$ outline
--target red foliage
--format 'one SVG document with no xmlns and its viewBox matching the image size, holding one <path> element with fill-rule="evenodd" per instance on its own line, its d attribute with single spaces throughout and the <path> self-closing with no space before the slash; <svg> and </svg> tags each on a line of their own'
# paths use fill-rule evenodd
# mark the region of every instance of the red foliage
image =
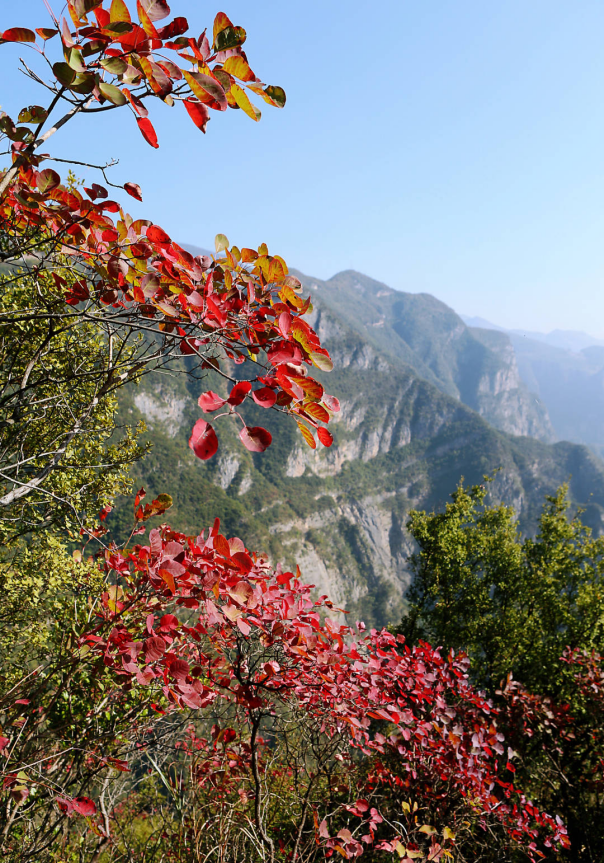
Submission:
<svg viewBox="0 0 604 863">
<path fill-rule="evenodd" d="M 273 711 L 277 704 L 295 704 L 330 735 L 346 734 L 351 746 L 377 759 L 372 781 L 383 784 L 418 783 L 430 787 L 440 779 L 502 824 L 512 838 L 533 848 L 540 835 L 545 847 L 567 844 L 564 826 L 526 800 L 499 772 L 498 757 L 506 751 L 493 705 L 468 682 L 466 657 L 442 654 L 423 642 L 412 648 L 385 630 L 364 634 L 360 623 L 356 631 L 322 615 L 332 607 L 326 597 L 313 601 L 310 586 L 301 582 L 299 573 L 272 571 L 264 561 L 246 551 L 240 539 L 221 536 L 217 521 L 208 536 L 189 537 L 165 527 L 151 531 L 148 544 L 123 553 L 115 549 L 105 556 L 106 573 L 120 585 L 104 594 L 96 626 L 82 639 L 129 687 L 135 685 L 157 687 L 172 708 L 202 709 L 223 700 L 248 712 L 251 721 L 260 712 Z M 327 848 L 341 847 L 346 857 L 358 856 L 364 848 L 352 835 L 330 837 L 327 823 L 318 831 Z M 379 810 L 371 811 L 363 844 L 373 845 L 374 826 L 382 821 Z M 395 834 L 375 841 L 378 849 L 394 852 L 403 838 Z M 384 734 L 375 730 L 376 722 L 394 729 Z M 348 810 L 365 818 L 362 804 Z M 388 766 L 387 755 L 396 757 L 396 771 Z"/>
</svg>

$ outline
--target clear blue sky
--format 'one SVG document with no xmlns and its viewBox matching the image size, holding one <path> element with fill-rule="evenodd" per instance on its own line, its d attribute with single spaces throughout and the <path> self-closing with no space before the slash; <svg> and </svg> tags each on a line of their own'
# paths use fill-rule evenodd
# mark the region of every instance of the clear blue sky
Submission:
<svg viewBox="0 0 604 863">
<path fill-rule="evenodd" d="M 221 4 L 171 0 L 173 14 L 184 14 L 198 34 L 220 8 L 248 31 L 248 59 L 263 81 L 283 85 L 289 98 L 284 111 L 266 107 L 259 125 L 237 112 L 214 116 L 204 137 L 181 111 L 156 104 L 152 116 L 161 140 L 158 152 L 146 146 L 126 109 L 79 124 L 53 141 L 54 154 L 102 160 L 118 156 L 115 182 L 136 181 L 143 187 L 144 205 L 128 199 L 130 212 L 159 221 L 177 240 L 209 246 L 218 230 L 240 246 L 265 242 L 292 265 L 323 279 L 352 267 L 401 290 L 431 292 L 457 310 L 512 327 L 581 329 L 604 337 L 604 120 L 602 110 L 604 83 L 604 5 L 601 0 L 499 0 L 406 0 L 402 2 L 323 0 L 296 2 L 220 0 Z M 24 47 L 0 46 L 1 103 L 8 112 L 41 97 L 10 71 Z M 0 22 L 2 29 L 16 24 L 47 25 L 42 0 L 3 1 Z"/>
</svg>

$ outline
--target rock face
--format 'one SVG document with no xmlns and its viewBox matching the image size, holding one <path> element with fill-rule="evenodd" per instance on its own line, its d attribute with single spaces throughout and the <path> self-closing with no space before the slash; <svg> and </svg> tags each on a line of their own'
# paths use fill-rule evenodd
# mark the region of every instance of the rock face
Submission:
<svg viewBox="0 0 604 863">
<path fill-rule="evenodd" d="M 449 308 L 427 295 L 400 294 L 358 274 L 343 273 L 326 283 L 304 278 L 314 300 L 313 324 L 333 356 L 335 371 L 322 377 L 325 388 L 340 399 L 343 408 L 333 424 L 334 446 L 310 451 L 292 424 L 255 405 L 243 406 L 247 423 L 268 427 L 275 442 L 263 455 L 244 451 L 228 418 L 216 425 L 221 447 L 218 456 L 208 463 L 195 459 L 186 442 L 199 411 L 195 400 L 202 389 L 221 391 L 222 384 L 210 378 L 198 383 L 177 374 L 159 388 L 151 377 L 125 395 L 122 408 L 126 418 L 147 417 L 152 423 L 153 453 L 137 467 L 138 477 L 150 493 L 170 492 L 176 501 L 169 522 L 192 533 L 220 517 L 227 535 L 240 535 L 249 547 L 264 550 L 272 559 L 300 565 L 305 579 L 368 624 L 381 624 L 398 620 L 410 578 L 409 560 L 414 545 L 406 529 L 409 510 L 441 507 L 462 476 L 472 484 L 499 468 L 491 495 L 516 507 L 521 530 L 533 531 L 544 496 L 569 479 L 572 499 L 587 506 L 586 520 L 601 531 L 604 508 L 604 465 L 583 446 L 543 443 L 550 433 L 546 414 L 520 383 L 513 353 L 506 335 L 467 328 Z M 114 523 L 125 528 L 126 516 L 118 512 Z"/>
</svg>

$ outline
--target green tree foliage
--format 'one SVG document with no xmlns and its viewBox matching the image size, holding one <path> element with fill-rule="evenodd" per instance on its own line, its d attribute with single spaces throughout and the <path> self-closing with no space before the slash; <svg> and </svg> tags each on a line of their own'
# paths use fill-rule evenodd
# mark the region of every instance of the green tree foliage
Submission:
<svg viewBox="0 0 604 863">
<path fill-rule="evenodd" d="M 43 268 L 4 267 L 0 275 L 0 540 L 5 547 L 36 531 L 54 526 L 70 529 L 94 520 L 116 493 L 129 491 L 127 466 L 144 452 L 136 443 L 137 432 L 129 427 L 116 431 L 117 391 L 132 376 L 133 358 L 141 347 L 126 334 L 65 304 L 63 284 L 75 284 L 78 275 L 67 267 L 55 269 L 54 276 Z"/>
<path fill-rule="evenodd" d="M 561 672 L 559 660 L 566 646 L 601 650 L 604 643 L 604 537 L 593 537 L 578 515 L 570 518 L 566 485 L 546 499 L 535 538 L 521 538 L 513 508 L 505 505 L 485 506 L 488 484 L 467 488 L 460 484 L 442 513 L 412 512 L 408 526 L 420 549 L 412 557 L 413 581 L 408 595 L 410 606 L 400 628 L 411 640 L 422 639 L 467 652 L 472 661 L 473 676 L 481 684 L 494 689 L 510 673 L 534 692 L 567 696 L 572 675 Z"/>
<path fill-rule="evenodd" d="M 535 538 L 521 538 L 512 506 L 485 504 L 488 483 L 468 488 L 460 484 L 442 513 L 412 512 L 409 527 L 420 548 L 412 558 L 414 578 L 409 593 L 410 607 L 399 628 L 410 641 L 425 640 L 467 653 L 471 659 L 471 675 L 490 695 L 501 712 L 499 724 L 506 738 L 516 780 L 539 805 L 559 815 L 568 827 L 571 848 L 555 859 L 600 863 L 604 858 L 604 718 L 600 662 L 604 644 L 604 537 L 594 537 L 578 515 L 570 516 L 566 486 L 546 498 Z M 581 672 L 573 656 L 595 670 L 589 678 Z M 492 860 L 500 860 L 496 849 Z"/>
</svg>

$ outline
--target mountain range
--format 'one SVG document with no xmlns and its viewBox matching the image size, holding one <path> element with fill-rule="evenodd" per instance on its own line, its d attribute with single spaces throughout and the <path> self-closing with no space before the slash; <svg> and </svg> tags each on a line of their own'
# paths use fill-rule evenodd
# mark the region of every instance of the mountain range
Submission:
<svg viewBox="0 0 604 863">
<path fill-rule="evenodd" d="M 430 295 L 398 292 L 362 274 L 347 270 L 325 281 L 298 274 L 314 303 L 310 321 L 333 357 L 335 371 L 322 377 L 326 390 L 341 399 L 342 409 L 333 422 L 334 444 L 330 449 L 309 450 L 293 423 L 247 402 L 243 411 L 248 425 L 264 425 L 273 433 L 274 443 L 264 454 L 253 454 L 242 448 L 228 417 L 216 424 L 221 446 L 214 460 L 200 463 L 187 446 L 190 429 L 201 413 L 195 401 L 202 390 L 222 391 L 223 383 L 210 377 L 200 382 L 178 372 L 146 377 L 140 385 L 126 390 L 120 407 L 124 420 L 145 419 L 153 450 L 135 469 L 135 478 L 152 494 L 168 491 L 175 499 L 169 522 L 194 533 L 219 516 L 228 535 L 240 535 L 246 544 L 289 566 L 300 564 L 304 577 L 338 604 L 373 625 L 397 621 L 404 606 L 404 594 L 410 580 L 409 556 L 414 546 L 406 528 L 409 510 L 442 507 L 462 476 L 468 484 L 480 482 L 496 470 L 490 497 L 514 505 L 522 532 L 532 533 L 545 495 L 568 480 L 573 503 L 585 507 L 584 519 L 599 533 L 604 527 L 604 463 L 586 446 L 558 440 L 555 422 L 549 417 L 546 396 L 527 383 L 512 335 L 492 329 L 469 327 L 454 311 Z M 113 515 L 113 527 L 125 532 L 129 511 L 122 505 Z"/>
</svg>

